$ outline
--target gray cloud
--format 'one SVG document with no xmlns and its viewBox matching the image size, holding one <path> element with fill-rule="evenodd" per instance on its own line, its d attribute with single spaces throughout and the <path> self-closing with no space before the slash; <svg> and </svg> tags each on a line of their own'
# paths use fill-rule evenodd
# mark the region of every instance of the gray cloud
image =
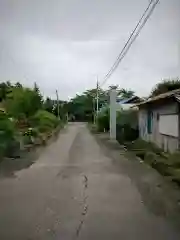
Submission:
<svg viewBox="0 0 180 240">
<path fill-rule="evenodd" d="M 75 95 L 76 93 L 95 86 L 96 79 L 95 75 L 99 75 L 101 81 L 113 63 L 138 19 L 147 5 L 149 1 L 139 0 L 135 1 L 129 0 L 125 1 L 107 0 L 92 1 L 54 0 L 35 0 L 1 0 L 0 3 L 0 79 L 5 80 L 20 81 L 26 85 L 31 86 L 35 80 L 39 85 L 45 95 L 55 96 L 55 89 L 59 89 L 59 94 L 61 98 L 66 99 Z M 180 9 L 180 4 L 179 0 L 162 0 L 158 6 L 138 38 L 122 62 L 117 70 L 108 81 L 105 87 L 109 84 L 118 84 L 123 87 L 131 88 L 135 89 L 138 94 L 145 95 L 149 93 L 153 85 L 163 78 L 180 76 L 179 46 L 180 34 L 180 17 L 179 13 Z"/>
</svg>

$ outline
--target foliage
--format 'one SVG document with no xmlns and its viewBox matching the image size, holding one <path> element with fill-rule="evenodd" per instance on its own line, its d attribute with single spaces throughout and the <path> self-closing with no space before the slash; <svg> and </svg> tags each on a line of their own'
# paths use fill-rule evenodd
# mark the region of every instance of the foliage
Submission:
<svg viewBox="0 0 180 240">
<path fill-rule="evenodd" d="M 172 154 L 167 155 L 166 157 L 164 156 L 160 156 L 156 153 L 153 151 L 145 153 L 145 155 L 144 160 L 164 176 L 168 176 L 171 180 L 179 184 L 180 186 L 180 152 L 176 152 Z"/>
<path fill-rule="evenodd" d="M 58 116 L 58 106 L 59 108 L 59 116 L 61 120 L 61 121 L 65 122 L 67 119 L 68 108 L 68 104 L 67 101 L 58 100 L 60 101 L 58 103 L 57 100 L 53 100 L 48 97 L 45 101 L 43 105 L 43 109 L 49 112 L 54 114 L 57 118 Z"/>
<path fill-rule="evenodd" d="M 0 83 L 0 102 L 6 99 L 7 94 L 11 91 L 11 84 L 8 82 L 4 82 Z"/>
<path fill-rule="evenodd" d="M 23 134 L 24 136 L 37 137 L 39 133 L 38 129 L 36 128 L 28 128 Z"/>
<path fill-rule="evenodd" d="M 96 100 L 97 98 L 97 89 L 95 88 L 91 89 L 84 92 L 80 95 L 76 95 L 76 97 L 72 99 L 71 100 L 68 104 L 68 111 L 70 115 L 74 116 L 76 121 L 93 121 L 95 114 L 96 116 L 97 104 Z M 119 85 L 110 85 L 108 89 L 104 90 L 101 88 L 98 89 L 98 108 L 100 109 L 105 106 L 109 104 L 109 94 L 112 89 L 116 89 L 117 93 L 121 98 L 125 98 L 130 97 L 134 95 L 134 91 L 130 90 L 123 89 L 119 89 Z"/>
<path fill-rule="evenodd" d="M 0 155 L 3 156 L 5 155 L 10 157 L 15 155 L 20 153 L 20 142 L 25 144 L 34 143 L 36 139 L 43 137 L 48 134 L 59 124 L 59 120 L 57 118 L 52 112 L 54 105 L 55 101 L 49 99 L 50 103 L 48 106 L 48 98 L 45 105 L 39 88 L 35 82 L 33 89 L 25 87 L 19 82 L 12 84 L 9 82 L 2 82 L 0 85 L 0 102 L 2 109 L 0 112 Z M 65 102 L 60 100 L 61 104 L 61 112 L 62 119 L 65 112 Z M 51 104 L 51 110 L 49 105 Z M 48 111 L 43 110 L 47 109 Z M 56 108 L 55 113 L 56 115 Z"/>
<path fill-rule="evenodd" d="M 166 79 L 156 85 L 153 89 L 151 93 L 151 97 L 156 96 L 163 93 L 167 93 L 166 92 L 178 89 L 180 89 L 180 79 L 178 78 L 176 79 Z"/>
<path fill-rule="evenodd" d="M 109 108 L 106 108 L 106 109 L 98 114 L 97 121 L 97 129 L 99 132 L 103 132 L 105 129 L 105 131 L 109 131 L 109 126 L 110 128 L 109 124 L 109 120 L 110 114 Z"/>
<path fill-rule="evenodd" d="M 150 151 L 154 152 L 156 154 L 161 155 L 163 151 L 161 148 L 160 148 L 155 144 L 151 142 L 148 142 L 140 138 L 138 139 L 132 143 L 131 148 L 131 150 L 136 151 L 140 150 L 145 152 Z"/>
<path fill-rule="evenodd" d="M 61 120 L 61 121 L 65 122 L 66 120 L 68 109 L 68 103 L 65 101 L 59 100 L 59 103 L 56 102 L 58 101 L 52 101 L 54 102 L 53 111 L 52 111 L 55 116 L 58 117 L 58 104 L 59 106 L 59 116 Z"/>
<path fill-rule="evenodd" d="M 178 168 L 179 169 L 174 168 L 168 169 L 170 171 L 168 172 L 171 180 L 176 183 L 180 186 L 180 169 Z"/>
<path fill-rule="evenodd" d="M 171 180 L 179 184 L 180 186 L 180 152 L 176 152 L 172 154 L 164 154 L 162 149 L 161 149 L 153 143 L 144 141 L 145 140 L 139 139 L 138 139 L 128 146 L 130 150 L 134 150 L 133 151 L 137 156 L 141 158 L 147 163 L 155 169 L 161 174 L 164 176 L 168 176 Z"/>
<path fill-rule="evenodd" d="M 14 87 L 11 92 L 11 93 L 8 94 L 7 99 L 5 103 L 5 106 L 7 111 L 11 116 L 16 118 L 17 119 L 24 114 L 27 118 L 33 115 L 37 110 L 41 108 L 41 97 L 40 97 L 38 92 L 34 90 L 28 89 L 30 88 Z"/>
<path fill-rule="evenodd" d="M 43 102 L 42 96 L 40 92 L 40 90 L 37 84 L 35 82 L 34 85 L 34 89 L 33 90 L 34 94 L 33 103 L 36 104 L 36 108 L 37 110 L 42 108 Z"/>
<path fill-rule="evenodd" d="M 0 112 L 0 152 L 1 156 L 3 155 L 7 152 L 8 148 L 11 144 L 14 139 L 15 133 L 15 126 L 14 122 L 10 120 L 6 114 L 2 112 Z"/>
<path fill-rule="evenodd" d="M 45 110 L 51 113 L 53 112 L 54 103 L 53 102 L 48 96 L 45 101 L 43 106 L 44 110 Z"/>
<path fill-rule="evenodd" d="M 58 125 L 59 121 L 56 116 L 44 110 L 41 110 L 37 111 L 35 115 L 32 118 L 31 116 L 30 122 L 32 126 L 33 127 L 37 127 L 40 132 L 43 132 L 50 131 Z"/>
<path fill-rule="evenodd" d="M 129 90 L 122 88 L 121 90 L 120 88 L 118 95 L 122 97 L 123 98 L 129 98 L 133 97 L 135 92 L 133 90 Z"/>
<path fill-rule="evenodd" d="M 32 140 L 31 136 L 27 135 L 24 135 L 23 138 L 23 143 L 26 145 L 32 144 Z"/>
<path fill-rule="evenodd" d="M 74 116 L 76 121 L 93 121 L 94 115 L 96 114 L 97 106 L 96 100 L 97 90 L 95 89 L 91 89 L 86 91 L 80 95 L 76 95 L 76 97 L 72 99 L 71 100 L 67 105 L 68 111 L 70 115 Z M 108 91 L 105 91 L 100 88 L 98 90 L 99 99 L 98 97 L 98 108 L 100 108 L 105 104 L 108 102 Z"/>
<path fill-rule="evenodd" d="M 138 111 L 135 109 L 129 109 L 127 110 L 122 110 L 118 112 L 117 113 L 117 122 L 118 124 L 123 126 L 124 125 L 126 124 L 135 129 L 138 127 Z"/>
<path fill-rule="evenodd" d="M 117 130 L 116 128 L 117 134 L 117 139 L 120 143 L 124 143 L 129 141 L 133 141 L 137 139 L 139 134 L 138 127 L 138 111 L 133 109 L 128 109 L 130 110 L 122 110 L 117 113 Z"/>
<path fill-rule="evenodd" d="M 6 139 L 10 140 L 11 139 L 12 139 L 15 133 L 15 125 L 13 121 L 9 119 L 7 114 L 0 111 L 0 138 L 1 140 Z"/>
</svg>

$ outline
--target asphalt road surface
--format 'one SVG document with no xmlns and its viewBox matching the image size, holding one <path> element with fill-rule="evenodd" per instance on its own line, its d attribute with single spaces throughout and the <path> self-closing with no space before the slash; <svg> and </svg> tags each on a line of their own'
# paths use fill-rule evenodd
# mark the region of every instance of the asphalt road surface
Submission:
<svg viewBox="0 0 180 240">
<path fill-rule="evenodd" d="M 76 123 L 68 126 L 66 130 L 61 133 L 57 141 L 48 146 L 41 154 L 35 163 L 28 168 L 16 172 L 12 177 L 4 177 L 0 179 L 0 240 L 46 240 L 51 239 L 56 240 L 71 240 L 75 239 L 86 240 L 153 240 L 169 240 L 180 239 L 179 235 L 167 220 L 154 214 L 144 205 L 138 190 L 132 182 L 130 177 L 122 173 L 113 162 L 112 159 L 105 154 L 101 147 L 90 133 L 84 124 Z"/>
</svg>

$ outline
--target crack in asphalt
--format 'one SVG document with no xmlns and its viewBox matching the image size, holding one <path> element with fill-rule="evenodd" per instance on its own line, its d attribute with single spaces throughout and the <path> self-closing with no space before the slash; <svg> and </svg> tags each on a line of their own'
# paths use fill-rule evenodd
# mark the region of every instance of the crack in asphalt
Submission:
<svg viewBox="0 0 180 240">
<path fill-rule="evenodd" d="M 80 237 L 79 236 L 85 221 L 85 218 L 87 214 L 88 210 L 88 203 L 87 201 L 88 197 L 87 193 L 88 185 L 88 179 L 86 175 L 83 175 L 83 208 L 81 214 L 81 219 L 76 231 L 76 238 Z"/>
</svg>

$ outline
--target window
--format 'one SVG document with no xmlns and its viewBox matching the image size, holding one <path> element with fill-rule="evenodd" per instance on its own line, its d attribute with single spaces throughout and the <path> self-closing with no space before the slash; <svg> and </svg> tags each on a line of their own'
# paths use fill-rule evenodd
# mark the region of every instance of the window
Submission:
<svg viewBox="0 0 180 240">
<path fill-rule="evenodd" d="M 179 135 L 179 120 L 178 115 L 174 114 L 172 115 L 160 115 L 159 124 L 159 132 L 162 134 L 170 136 L 178 137 Z"/>
</svg>

